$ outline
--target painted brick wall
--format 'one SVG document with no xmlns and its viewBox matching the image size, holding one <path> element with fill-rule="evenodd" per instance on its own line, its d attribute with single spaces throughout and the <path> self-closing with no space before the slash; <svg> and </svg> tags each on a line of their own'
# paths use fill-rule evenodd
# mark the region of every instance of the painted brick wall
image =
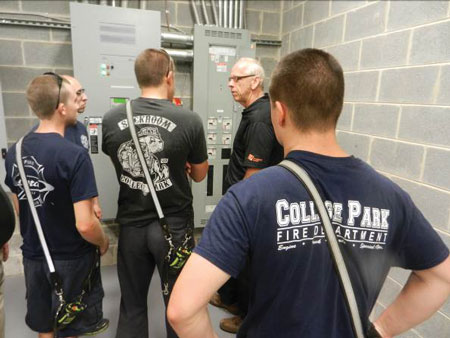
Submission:
<svg viewBox="0 0 450 338">
<path fill-rule="evenodd" d="M 285 0 L 282 7 L 281 56 L 298 49 L 308 47 L 321 48 L 333 54 L 344 68 L 346 85 L 345 104 L 338 126 L 338 140 L 347 151 L 364 160 L 409 192 L 415 202 L 446 243 L 450 245 L 450 42 L 450 1 L 299 1 Z M 405 334 L 401 337 L 450 337 L 450 301 L 446 302 L 440 311 L 425 323 Z M 392 269 L 381 293 L 374 313 L 378 313 L 395 298 L 407 278 L 409 272 L 399 269 Z"/>
<path fill-rule="evenodd" d="M 29 130 L 37 121 L 27 104 L 25 94 L 27 84 L 34 77 L 46 71 L 54 71 L 61 74 L 73 74 L 73 66 L 70 30 L 6 25 L 0 25 L 0 79 L 2 85 L 8 146 L 10 146 Z M 281 1 L 248 1 L 247 6 L 247 26 L 255 38 L 274 39 L 279 39 L 281 12 Z M 53 0 L 42 1 L 36 0 L 31 1 L 23 0 L 0 0 L 0 12 L 14 12 L 40 14 L 69 18 L 69 1 Z M 194 18 L 190 4 L 188 0 L 167 1 L 168 18 L 165 13 L 165 1 L 153 1 L 146 1 L 146 9 L 161 11 L 161 24 L 166 25 L 168 19 L 170 24 L 175 26 L 190 34 L 193 32 Z M 182 98 L 184 105 L 188 107 L 192 107 L 192 64 L 188 62 L 176 62 L 176 90 L 175 95 Z M 22 240 L 17 227 L 14 235 L 10 243 L 11 255 L 5 266 L 6 275 L 18 274 L 23 272 L 20 247 Z M 266 70 L 267 82 L 279 56 L 279 47 L 261 47 L 257 46 L 256 53 Z M 117 225 L 109 224 L 104 226 L 110 238 L 111 248 L 102 259 L 102 264 L 112 264 L 116 263 L 117 241 Z M 129 8 L 139 8 L 139 1 L 131 0 L 127 2 Z M 206 0 L 208 13 L 211 23 L 213 17 L 210 2 Z M 199 0 L 197 3 L 197 8 L 200 18 L 204 22 Z M 98 4 L 100 0 L 89 0 L 89 3 Z M 120 1 L 116 0 L 116 6 L 120 5 Z"/>
</svg>

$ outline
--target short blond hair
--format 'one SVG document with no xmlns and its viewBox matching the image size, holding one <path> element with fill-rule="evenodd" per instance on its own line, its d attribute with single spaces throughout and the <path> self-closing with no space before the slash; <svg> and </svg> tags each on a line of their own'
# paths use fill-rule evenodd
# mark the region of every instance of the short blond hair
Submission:
<svg viewBox="0 0 450 338">
<path fill-rule="evenodd" d="M 58 93 L 59 91 L 57 79 L 53 76 L 49 75 L 42 75 L 33 79 L 28 85 L 26 93 L 27 100 L 32 110 L 39 119 L 48 119 L 52 117 L 55 110 L 58 98 Z M 67 103 L 69 96 L 69 82 L 63 78 L 60 95 L 60 103 Z"/>
</svg>

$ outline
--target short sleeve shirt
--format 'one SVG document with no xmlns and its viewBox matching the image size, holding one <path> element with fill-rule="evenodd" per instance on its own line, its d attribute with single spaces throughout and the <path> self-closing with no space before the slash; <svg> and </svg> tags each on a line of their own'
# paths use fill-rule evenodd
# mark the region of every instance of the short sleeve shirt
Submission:
<svg viewBox="0 0 450 338">
<path fill-rule="evenodd" d="M 276 139 L 271 121 L 270 112 L 270 101 L 268 95 L 266 94 L 255 101 L 242 112 L 242 118 L 233 143 L 233 148 L 227 171 L 227 175 L 225 181 L 226 189 L 236 183 L 243 179 L 247 168 L 253 168 L 262 169 L 279 163 L 283 158 L 283 149 Z"/>
<path fill-rule="evenodd" d="M 92 164 L 87 152 L 80 147 L 65 139 L 57 133 L 36 133 L 32 132 L 25 136 L 22 146 L 22 160 L 39 218 L 53 259 L 72 259 L 83 255 L 90 251 L 94 250 L 94 246 L 83 239 L 76 228 L 73 203 L 89 199 L 98 195 L 95 180 Z M 31 259 L 39 259 L 43 257 L 43 253 L 26 196 L 23 189 L 15 158 L 15 145 L 8 150 L 5 164 L 7 173 L 5 182 L 11 190 L 19 198 L 20 225 L 23 242 L 22 249 L 24 257 Z"/>
<path fill-rule="evenodd" d="M 167 100 L 159 99 L 139 98 L 131 102 L 137 135 L 160 203 L 165 216 L 186 216 L 192 214 L 192 194 L 185 168 L 187 162 L 199 164 L 207 160 L 206 145 L 203 124 L 198 114 L 178 106 Z M 120 185 L 117 221 L 122 225 L 142 225 L 158 217 L 141 166 L 128 126 L 125 105 L 121 105 L 106 113 L 102 125 L 102 132 L 103 136 L 102 151 L 112 159 Z"/>
<path fill-rule="evenodd" d="M 250 301 L 248 313 L 237 337 L 352 337 L 351 322 L 329 252 L 319 217 L 314 204 L 298 179 L 285 169 L 277 166 L 262 171 L 231 187 L 219 203 L 211 217 L 195 250 L 199 254 L 230 275 L 236 277 L 243 268 L 247 258 L 250 257 Z M 417 270 L 430 268 L 438 264 L 448 257 L 448 248 L 414 204 L 408 194 L 360 160 L 354 157 L 334 158 L 301 151 L 293 151 L 287 157 L 302 165 L 310 175 L 324 200 L 350 274 L 363 324 L 367 330 L 369 316 L 391 266 Z"/>
</svg>

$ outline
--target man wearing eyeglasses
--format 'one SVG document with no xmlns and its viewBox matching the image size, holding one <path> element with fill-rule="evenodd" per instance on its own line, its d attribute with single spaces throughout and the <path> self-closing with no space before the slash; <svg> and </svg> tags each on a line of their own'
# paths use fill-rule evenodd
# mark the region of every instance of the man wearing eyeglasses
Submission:
<svg viewBox="0 0 450 338">
<path fill-rule="evenodd" d="M 270 117 L 270 102 L 268 94 L 264 92 L 264 70 L 257 60 L 250 58 L 241 58 L 232 68 L 228 84 L 235 101 L 241 104 L 244 108 L 241 121 L 233 143 L 233 149 L 230 160 L 225 181 L 226 189 L 238 182 L 249 177 L 260 170 L 279 163 L 283 158 L 283 149 L 276 139 Z M 236 333 L 240 326 L 242 319 L 246 315 L 248 303 L 248 278 L 245 271 L 236 279 L 230 279 L 211 300 L 211 304 L 226 309 L 237 316 L 220 320 L 220 328 L 227 332 Z"/>
<path fill-rule="evenodd" d="M 202 122 L 199 115 L 185 108 L 176 106 L 172 103 L 175 87 L 174 62 L 164 50 L 146 49 L 137 56 L 135 63 L 135 72 L 137 81 L 141 90 L 141 96 L 130 102 L 138 141 L 161 208 L 170 229 L 170 240 L 159 221 L 159 213 L 156 207 L 138 155 L 136 145 L 131 136 L 125 105 L 115 107 L 105 114 L 102 125 L 103 136 L 102 149 L 112 160 L 120 183 L 119 204 L 117 218 L 120 228 L 118 247 L 117 267 L 121 293 L 120 314 L 116 338 L 145 338 L 149 335 L 147 305 L 147 297 L 152 276 L 157 267 L 163 288 L 164 303 L 168 302 L 172 287 L 180 271 L 170 270 L 166 258 L 169 253 L 170 242 L 177 248 L 185 242 L 193 247 L 193 238 L 187 235 L 193 231 L 193 199 L 189 181 L 184 168 L 189 167 L 188 174 L 196 183 L 204 179 L 208 169 L 206 142 Z M 167 322 L 167 337 L 176 337 L 175 332 Z"/>
<path fill-rule="evenodd" d="M 82 292 L 86 281 L 90 286 L 81 301 L 88 306 L 71 324 L 57 333 L 57 337 L 70 337 L 87 334 L 93 335 L 107 329 L 110 321 L 103 319 L 102 302 L 104 294 L 99 269 L 96 265 L 98 248 L 102 256 L 108 250 L 109 242 L 94 212 L 92 199 L 98 196 L 92 164 L 86 151 L 64 138 L 66 128 L 76 123 L 80 103 L 75 89 L 68 80 L 55 73 L 46 73 L 33 79 L 28 86 L 26 95 L 29 105 L 40 121 L 36 130 L 27 134 L 23 139 L 22 150 L 22 160 L 34 203 L 56 272 L 61 277 L 64 299 L 68 302 L 74 302 Z M 23 238 L 22 250 L 27 296 L 27 312 L 25 321 L 32 330 L 39 333 L 39 338 L 53 338 L 55 334 L 54 329 L 54 318 L 60 303 L 56 299 L 54 284 L 50 282 L 49 270 L 33 219 L 29 203 L 26 197 L 16 162 L 16 150 L 15 145 L 8 150 L 5 164 L 7 174 L 5 182 L 14 194 L 13 201 L 20 220 L 21 233 Z"/>
</svg>

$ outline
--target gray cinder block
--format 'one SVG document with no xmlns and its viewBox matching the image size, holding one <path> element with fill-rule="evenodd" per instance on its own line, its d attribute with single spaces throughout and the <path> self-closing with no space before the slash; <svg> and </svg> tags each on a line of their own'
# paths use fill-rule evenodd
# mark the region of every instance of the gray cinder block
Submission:
<svg viewBox="0 0 450 338">
<path fill-rule="evenodd" d="M 344 74 L 345 78 L 345 101 L 375 101 L 376 97 L 378 83 L 379 73 L 378 71 L 371 71 L 369 72 L 360 72 L 348 73 Z"/>
<path fill-rule="evenodd" d="M 445 22 L 418 28 L 414 30 L 410 58 L 410 64 L 416 64 L 433 63 L 450 61 L 450 21 Z"/>
<path fill-rule="evenodd" d="M 272 0 L 262 1 L 258 0 L 260 1 L 247 1 L 247 8 L 250 9 L 262 10 L 275 11 L 280 11 L 282 2 L 277 0 Z"/>
<path fill-rule="evenodd" d="M 26 65 L 38 66 L 61 67 L 73 67 L 72 52 L 72 47 L 70 44 L 30 42 L 24 42 L 24 49 L 25 59 Z"/>
<path fill-rule="evenodd" d="M 385 23 L 385 7 L 388 2 L 380 1 L 359 9 L 352 11 L 347 14 L 346 27 L 345 40 L 347 41 L 374 35 L 384 31 Z"/>
<path fill-rule="evenodd" d="M 304 5 L 304 25 L 307 25 L 314 22 L 321 20 L 329 16 L 329 1 L 307 1 Z"/>
<path fill-rule="evenodd" d="M 284 12 L 283 15 L 283 23 L 282 32 L 285 33 L 292 31 L 293 29 L 301 27 L 302 25 L 303 10 L 304 6 L 302 3 L 300 6 L 298 6 L 294 7 L 289 10 Z"/>
<path fill-rule="evenodd" d="M 450 134 L 449 130 L 450 112 L 450 108 L 426 106 L 403 106 L 402 111 L 398 137 L 402 139 L 420 143 L 424 143 L 445 146 L 450 146 Z"/>
<path fill-rule="evenodd" d="M 346 1 L 340 0 L 338 1 L 331 1 L 331 15 L 333 15 L 351 10 L 361 6 L 365 5 L 365 2 L 352 0 L 353 1 Z"/>
<path fill-rule="evenodd" d="M 384 102 L 407 103 L 433 103 L 433 90 L 438 74 L 438 67 L 414 67 L 416 68 L 392 69 L 383 71 L 381 77 L 381 84 L 379 101 Z"/>
<path fill-rule="evenodd" d="M 412 199 L 428 221 L 435 227 L 441 230 L 449 232 L 450 228 L 449 224 L 450 204 L 450 194 L 441 191 L 422 184 L 404 180 L 399 178 L 392 178 L 392 180 L 409 193 Z"/>
<path fill-rule="evenodd" d="M 355 108 L 353 124 L 353 131 L 375 135 L 389 137 L 393 138 L 395 135 L 397 127 L 398 116 L 400 108 L 398 106 L 390 105 L 355 104 Z"/>
<path fill-rule="evenodd" d="M 280 15 L 279 13 L 275 13 L 263 12 L 263 16 L 262 33 L 265 34 L 273 34 L 278 35 L 280 31 Z"/>
<path fill-rule="evenodd" d="M 261 25 L 262 21 L 261 16 L 261 12 L 257 11 L 253 11 L 247 10 L 246 13 L 247 24 L 247 28 L 250 32 L 255 33 L 259 33 L 261 30 Z"/>
<path fill-rule="evenodd" d="M 409 37 L 411 33 L 410 31 L 404 31 L 363 40 L 362 44 L 361 65 L 361 69 L 374 68 L 380 68 L 404 65 L 406 64 L 408 49 Z"/>
<path fill-rule="evenodd" d="M 446 105 L 450 105 L 450 94 L 449 96 L 450 90 L 450 66 L 444 66 L 446 67 L 442 67 L 441 72 L 439 88 L 439 93 L 437 97 L 436 103 L 439 104 Z"/>
<path fill-rule="evenodd" d="M 6 132 L 8 141 L 12 141 L 14 142 L 16 141 L 21 137 L 28 133 L 33 125 L 34 120 L 31 118 L 5 118 L 5 120 Z"/>
<path fill-rule="evenodd" d="M 353 113 L 353 104 L 349 103 L 344 103 L 340 116 L 338 120 L 337 127 L 338 130 L 350 130 Z"/>
<path fill-rule="evenodd" d="M 337 131 L 337 139 L 339 144 L 346 152 L 359 158 L 362 160 L 367 161 L 368 157 L 370 141 L 370 137 L 356 134 L 348 133 L 344 131 Z"/>
<path fill-rule="evenodd" d="M 319 48 L 326 46 L 334 45 L 340 43 L 342 40 L 344 16 L 343 15 L 318 23 L 315 28 L 314 47 Z"/>
<path fill-rule="evenodd" d="M 392 30 L 409 27 L 413 27 L 422 24 L 435 21 L 439 19 L 444 18 L 447 14 L 447 10 L 449 5 L 449 1 L 390 1 L 390 7 L 387 26 L 388 30 Z"/>
<path fill-rule="evenodd" d="M 42 74 L 42 69 L 38 69 L 21 67 L 10 67 L 0 66 L 0 80 L 2 84 L 2 91 L 20 91 L 25 92 L 27 86 L 30 80 L 35 77 Z"/>
<path fill-rule="evenodd" d="M 344 71 L 352 71 L 358 69 L 360 48 L 361 44 L 361 41 L 357 41 L 353 42 L 347 43 L 327 48 L 327 52 L 334 56 L 339 62 Z"/>
<path fill-rule="evenodd" d="M 20 117 L 30 116 L 30 113 L 25 93 L 15 93 L 3 92 L 3 100 L 5 116 L 22 116 Z"/>
<path fill-rule="evenodd" d="M 62 0 L 45 1 L 43 0 L 35 0 L 31 1 L 21 1 L 22 5 L 23 12 L 34 12 L 54 14 L 58 14 L 64 16 L 69 16 L 70 12 L 69 5 L 70 1 Z"/>
<path fill-rule="evenodd" d="M 424 147 L 390 140 L 378 139 L 374 139 L 371 151 L 370 162 L 375 169 L 403 177 L 414 179 L 419 179 L 421 171 L 421 167 L 424 154 Z"/>
<path fill-rule="evenodd" d="M 0 40 L 0 47 L 1 45 L 0 54 L 0 65 L 23 65 L 22 49 L 20 41 L 5 40 Z"/>
<path fill-rule="evenodd" d="M 313 26 L 308 26 L 310 27 L 302 28 L 291 33 L 291 45 L 290 52 L 300 49 L 312 47 Z"/>
<path fill-rule="evenodd" d="M 41 40 L 48 41 L 50 38 L 50 30 L 47 28 L 38 27 L 34 27 L 30 28 L 30 27 L 2 25 L 0 31 L 0 38 L 9 38 L 21 40 Z M 1 3 L 4 1 L 0 1 L 0 5 Z"/>
<path fill-rule="evenodd" d="M 450 190 L 450 150 L 446 150 L 434 148 L 428 148 L 426 155 L 424 172 L 423 179 L 424 182 L 440 187 L 447 190 Z"/>
</svg>

